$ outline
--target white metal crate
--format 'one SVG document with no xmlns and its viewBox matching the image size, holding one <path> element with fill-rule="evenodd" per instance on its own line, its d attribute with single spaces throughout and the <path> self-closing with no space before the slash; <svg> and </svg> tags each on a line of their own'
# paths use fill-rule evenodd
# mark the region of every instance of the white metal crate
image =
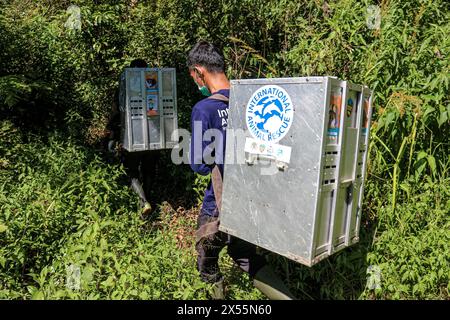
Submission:
<svg viewBox="0 0 450 320">
<path fill-rule="evenodd" d="M 121 139 L 124 149 L 130 152 L 172 148 L 177 144 L 178 138 L 176 135 L 172 136 L 173 132 L 178 128 L 177 115 L 176 73 L 174 68 L 126 68 L 121 77 L 121 81 L 119 97 L 119 103 L 121 115 Z"/>
<path fill-rule="evenodd" d="M 310 266 L 359 240 L 361 209 L 371 114 L 371 92 L 368 88 L 331 77 L 304 77 L 293 78 L 232 80 L 230 94 L 230 110 L 228 123 L 220 229 L 226 232 L 301 263 Z"/>
</svg>

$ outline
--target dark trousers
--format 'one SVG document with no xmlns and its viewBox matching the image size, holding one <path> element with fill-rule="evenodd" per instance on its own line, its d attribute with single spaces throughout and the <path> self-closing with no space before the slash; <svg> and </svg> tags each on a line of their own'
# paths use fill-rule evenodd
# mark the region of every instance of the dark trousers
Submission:
<svg viewBox="0 0 450 320">
<path fill-rule="evenodd" d="M 142 206 L 148 201 L 148 197 L 150 189 L 150 181 L 155 178 L 155 170 L 157 158 L 157 154 L 154 152 L 125 152 L 123 155 L 122 161 L 125 168 L 128 176 L 130 180 L 130 185 L 133 191 L 138 195 L 140 204 Z"/>
<path fill-rule="evenodd" d="M 212 283 L 222 280 L 222 275 L 218 265 L 219 253 L 227 245 L 229 255 L 241 269 L 249 274 L 253 278 L 256 273 L 266 264 L 265 258 L 256 253 L 256 247 L 250 243 L 217 230 L 217 231 L 199 239 L 196 244 L 196 249 L 198 254 L 197 259 L 197 268 L 200 274 L 201 279 L 206 282 Z M 197 223 L 197 228 L 199 229 L 206 224 L 216 221 L 219 218 L 210 216 L 202 213 L 198 218 Z"/>
</svg>

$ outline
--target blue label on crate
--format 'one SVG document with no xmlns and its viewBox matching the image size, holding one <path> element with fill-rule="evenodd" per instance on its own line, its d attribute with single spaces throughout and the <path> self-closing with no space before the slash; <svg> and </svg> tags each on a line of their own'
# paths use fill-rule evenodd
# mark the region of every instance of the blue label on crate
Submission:
<svg viewBox="0 0 450 320">
<path fill-rule="evenodd" d="M 332 94 L 330 100 L 330 104 L 328 108 L 328 127 L 327 134 L 329 139 L 331 143 L 336 143 L 339 132 L 340 123 L 340 119 L 341 101 L 342 97 L 340 92 Z"/>
<path fill-rule="evenodd" d="M 246 119 L 247 127 L 252 136 L 257 140 L 275 143 L 283 138 L 289 130 L 293 120 L 294 112 L 292 100 L 286 91 L 278 85 L 266 85 L 255 91 L 247 103 L 246 114 Z"/>
<path fill-rule="evenodd" d="M 148 94 L 146 99 L 147 111 L 147 116 L 154 116 L 158 115 L 159 111 L 158 110 L 158 96 L 155 94 Z"/>
</svg>

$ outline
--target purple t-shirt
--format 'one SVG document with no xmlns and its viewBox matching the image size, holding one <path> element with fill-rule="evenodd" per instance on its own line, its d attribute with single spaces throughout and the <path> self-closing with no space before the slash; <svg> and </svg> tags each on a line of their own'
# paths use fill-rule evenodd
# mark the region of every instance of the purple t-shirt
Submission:
<svg viewBox="0 0 450 320">
<path fill-rule="evenodd" d="M 203 175 L 209 175 L 216 164 L 217 165 L 223 177 L 223 167 L 226 139 L 225 134 L 228 118 L 228 103 L 215 99 L 205 98 L 197 103 L 192 110 L 191 119 L 191 129 L 192 135 L 191 142 L 190 155 L 191 167 L 193 171 Z M 210 181 L 204 195 L 202 210 L 202 214 L 206 214 L 212 216 L 217 216 L 218 212 L 212 182 Z M 217 93 L 229 97 L 229 89 L 223 89 L 213 93 Z"/>
</svg>

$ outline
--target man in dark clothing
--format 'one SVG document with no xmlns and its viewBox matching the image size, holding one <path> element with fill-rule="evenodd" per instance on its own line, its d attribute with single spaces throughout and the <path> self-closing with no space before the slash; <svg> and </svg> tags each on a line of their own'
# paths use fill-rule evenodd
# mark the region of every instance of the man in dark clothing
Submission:
<svg viewBox="0 0 450 320">
<path fill-rule="evenodd" d="M 108 148 L 110 152 L 114 152 L 114 149 L 118 149 L 118 156 L 123 164 L 130 182 L 131 189 L 135 192 L 138 197 L 142 216 L 144 218 L 148 216 L 152 209 L 147 197 L 150 179 L 154 178 L 157 155 L 155 152 L 129 152 L 121 148 L 121 143 L 116 148 L 115 143 L 120 140 L 121 118 L 119 107 L 119 93 L 117 89 L 115 97 L 110 120 L 108 127 L 110 134 L 110 140 L 108 144 Z M 129 68 L 148 68 L 147 63 L 142 59 L 135 59 L 130 64 Z"/>
<path fill-rule="evenodd" d="M 223 299 L 223 279 L 218 264 L 219 252 L 228 245 L 228 253 L 241 269 L 248 273 L 260 290 L 270 298 L 275 299 L 288 299 L 292 297 L 289 291 L 266 263 L 264 257 L 258 255 L 254 245 L 241 239 L 229 235 L 218 230 L 221 199 L 221 179 L 223 175 L 223 168 L 225 149 L 225 133 L 228 117 L 228 103 L 230 83 L 225 74 L 224 59 L 222 53 L 213 45 L 205 41 L 199 41 L 188 54 L 188 66 L 191 76 L 201 92 L 206 98 L 198 102 L 192 110 L 191 121 L 192 136 L 190 157 L 192 170 L 202 175 L 211 175 L 212 178 L 206 190 L 200 214 L 198 218 L 198 224 L 196 249 L 198 254 L 197 261 L 197 267 L 202 280 L 214 284 L 213 298 Z"/>
</svg>

